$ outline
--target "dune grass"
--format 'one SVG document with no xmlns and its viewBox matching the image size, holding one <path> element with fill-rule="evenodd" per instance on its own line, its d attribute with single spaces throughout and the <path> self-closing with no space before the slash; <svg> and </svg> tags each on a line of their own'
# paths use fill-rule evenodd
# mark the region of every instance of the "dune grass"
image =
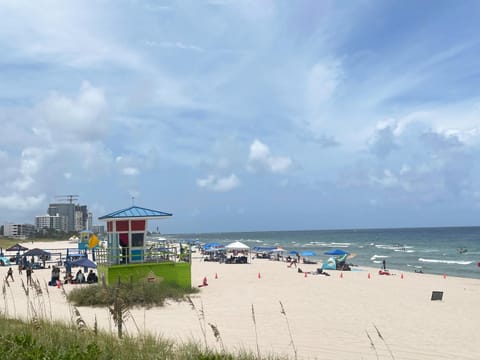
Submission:
<svg viewBox="0 0 480 360">
<path fill-rule="evenodd" d="M 115 298 L 119 297 L 130 307 L 141 307 L 162 306 L 167 299 L 179 301 L 186 300 L 186 296 L 191 294 L 198 293 L 199 289 L 193 288 L 185 289 L 173 283 L 158 282 L 152 283 L 135 283 L 131 284 L 119 283 L 113 285 L 93 284 L 76 288 L 69 292 L 67 300 L 76 306 L 110 306 L 115 302 Z"/>
<path fill-rule="evenodd" d="M 39 359 L 60 360 L 91 360 L 96 359 L 100 360 L 167 359 L 177 360 L 192 359 L 212 360 L 217 359 L 247 360 L 260 359 L 254 354 L 242 351 L 235 354 L 231 354 L 206 349 L 198 343 L 179 343 L 148 335 L 119 338 L 111 334 L 103 332 L 96 332 L 88 329 L 69 326 L 62 323 L 54 323 L 42 321 L 35 322 L 34 324 L 10 319 L 0 316 L 1 325 L 0 330 L 0 351 L 3 360 L 35 360 Z M 270 356 L 263 359 L 282 359 Z"/>
</svg>

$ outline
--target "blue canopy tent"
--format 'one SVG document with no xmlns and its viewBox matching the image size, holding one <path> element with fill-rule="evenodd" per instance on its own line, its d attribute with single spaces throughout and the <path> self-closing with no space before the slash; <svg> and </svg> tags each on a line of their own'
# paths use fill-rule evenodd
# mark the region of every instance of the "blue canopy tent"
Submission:
<svg viewBox="0 0 480 360">
<path fill-rule="evenodd" d="M 222 248 L 225 246 L 219 243 L 207 243 L 203 245 L 202 244 L 202 248 L 205 250 L 215 248 Z"/>
<path fill-rule="evenodd" d="M 252 251 L 257 252 L 269 252 L 273 251 L 278 248 L 274 246 L 257 246 L 252 248 Z"/>
<path fill-rule="evenodd" d="M 313 251 L 304 251 L 300 253 L 301 256 L 306 257 L 316 256 L 316 253 Z"/>
<path fill-rule="evenodd" d="M 324 253 L 325 255 L 329 255 L 331 256 L 323 265 L 323 269 L 329 269 L 346 270 L 350 270 L 350 268 L 348 264 L 346 264 L 346 260 L 350 253 L 344 250 L 340 249 L 333 249 L 335 250 L 331 250 Z"/>
<path fill-rule="evenodd" d="M 89 259 L 85 257 L 83 257 L 79 259 L 71 262 L 71 266 L 74 267 L 95 268 L 97 268 L 97 266 L 94 262 Z"/>
</svg>

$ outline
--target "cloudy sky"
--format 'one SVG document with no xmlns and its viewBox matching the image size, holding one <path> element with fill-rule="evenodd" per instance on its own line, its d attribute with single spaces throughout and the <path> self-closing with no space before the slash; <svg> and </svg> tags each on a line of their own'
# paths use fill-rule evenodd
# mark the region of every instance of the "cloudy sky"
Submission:
<svg viewBox="0 0 480 360">
<path fill-rule="evenodd" d="M 40 1 L 0 0 L 0 222 L 34 222 L 34 216 L 44 214 L 57 195 L 74 194 L 98 217 L 133 204 L 175 214 L 171 219 L 154 223 L 163 233 L 234 231 L 480 225 L 480 3 L 476 1 L 329 1 L 209 0 L 173 1 L 164 0 Z"/>
</svg>

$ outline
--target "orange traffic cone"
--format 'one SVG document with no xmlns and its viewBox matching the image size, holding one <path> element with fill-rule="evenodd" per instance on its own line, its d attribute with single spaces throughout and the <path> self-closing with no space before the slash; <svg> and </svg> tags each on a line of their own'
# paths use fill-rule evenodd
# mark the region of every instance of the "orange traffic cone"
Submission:
<svg viewBox="0 0 480 360">
<path fill-rule="evenodd" d="M 260 271 L 257 276 L 258 279 L 261 279 L 261 276 Z"/>
<path fill-rule="evenodd" d="M 307 275 L 307 272 L 304 272 L 304 276 L 306 279 Z"/>
<path fill-rule="evenodd" d="M 370 271 L 368 274 L 368 279 L 372 278 L 371 277 Z"/>
<path fill-rule="evenodd" d="M 343 272 L 340 273 L 340 278 L 343 278 Z"/>
<path fill-rule="evenodd" d="M 218 275 L 219 274 L 215 273 L 215 279 L 218 279 Z"/>
<path fill-rule="evenodd" d="M 403 272 L 401 275 L 401 279 L 405 278 L 404 277 Z"/>
<path fill-rule="evenodd" d="M 444 272 L 443 277 L 445 280 L 447 276 L 446 277 L 446 273 L 445 274 Z"/>
</svg>

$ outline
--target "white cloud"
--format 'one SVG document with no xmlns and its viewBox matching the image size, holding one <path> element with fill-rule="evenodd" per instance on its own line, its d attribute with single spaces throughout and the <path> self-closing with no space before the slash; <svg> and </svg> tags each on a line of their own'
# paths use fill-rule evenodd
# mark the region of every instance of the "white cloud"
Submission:
<svg viewBox="0 0 480 360">
<path fill-rule="evenodd" d="M 373 138 L 369 142 L 370 151 L 374 153 L 377 157 L 381 158 L 385 158 L 387 156 L 393 151 L 398 148 L 396 141 L 395 131 L 397 128 L 397 123 L 391 119 L 387 121 L 383 121 L 378 123 Z"/>
<path fill-rule="evenodd" d="M 21 155 L 20 166 L 17 173 L 11 183 L 16 191 L 24 191 L 28 189 L 35 183 L 35 179 L 38 174 L 45 164 L 46 158 L 51 156 L 52 152 L 47 149 L 43 149 L 38 147 L 28 147 L 23 150 Z"/>
<path fill-rule="evenodd" d="M 203 179 L 197 179 L 196 183 L 198 187 L 207 189 L 216 192 L 227 192 L 239 186 L 240 182 L 238 178 L 235 174 L 231 174 L 230 176 L 226 177 L 218 177 L 214 175 L 210 175 Z"/>
<path fill-rule="evenodd" d="M 247 168 L 253 172 L 266 171 L 274 173 L 284 173 L 290 168 L 292 164 L 292 160 L 288 157 L 276 157 L 271 154 L 269 147 L 257 139 L 256 138 L 250 146 L 250 150 L 248 160 Z"/>
<path fill-rule="evenodd" d="M 156 46 L 164 48 L 174 48 L 182 50 L 190 50 L 195 51 L 202 52 L 205 50 L 204 49 L 198 46 L 190 44 L 186 44 L 182 42 L 176 41 L 178 42 L 171 42 L 163 41 L 159 43 L 156 42 L 151 40 L 147 40 L 149 41 L 145 41 L 145 45 L 154 47 Z"/>
<path fill-rule="evenodd" d="M 98 140 L 103 138 L 108 128 L 108 118 L 106 113 L 107 103 L 103 90 L 95 87 L 84 81 L 77 96 L 72 98 L 58 93 L 52 93 L 39 107 L 41 119 L 37 133 L 44 136 L 52 141 L 59 142 L 86 141 Z"/>
<path fill-rule="evenodd" d="M 22 57 L 30 57 L 40 60 L 46 60 L 54 63 L 77 67 L 82 67 L 105 63 L 115 64 L 132 68 L 141 68 L 143 64 L 141 60 L 134 52 L 119 45 L 112 41 L 107 23 L 116 21 L 114 11 L 104 11 L 102 4 L 83 4 L 79 3 L 71 4 L 55 1 L 40 2 L 18 1 L 10 1 L 1 5 L 3 13 L 0 37 L 0 42 L 9 45 L 9 48 L 17 50 L 15 55 Z"/>
<path fill-rule="evenodd" d="M 44 203 L 46 196 L 42 194 L 35 196 L 23 196 L 17 193 L 15 193 L 5 196 L 0 196 L 0 208 L 14 210 L 30 210 L 38 207 Z"/>
<path fill-rule="evenodd" d="M 139 170 L 137 168 L 131 167 L 127 167 L 122 170 L 122 172 L 123 174 L 129 176 L 135 176 L 139 174 Z"/>
<path fill-rule="evenodd" d="M 310 131 L 317 135 L 321 134 L 325 132 L 325 127 L 331 108 L 334 99 L 334 95 L 341 81 L 342 73 L 341 67 L 339 61 L 319 61 L 312 67 L 307 75 L 305 99 L 306 111 L 306 120 Z"/>
</svg>

